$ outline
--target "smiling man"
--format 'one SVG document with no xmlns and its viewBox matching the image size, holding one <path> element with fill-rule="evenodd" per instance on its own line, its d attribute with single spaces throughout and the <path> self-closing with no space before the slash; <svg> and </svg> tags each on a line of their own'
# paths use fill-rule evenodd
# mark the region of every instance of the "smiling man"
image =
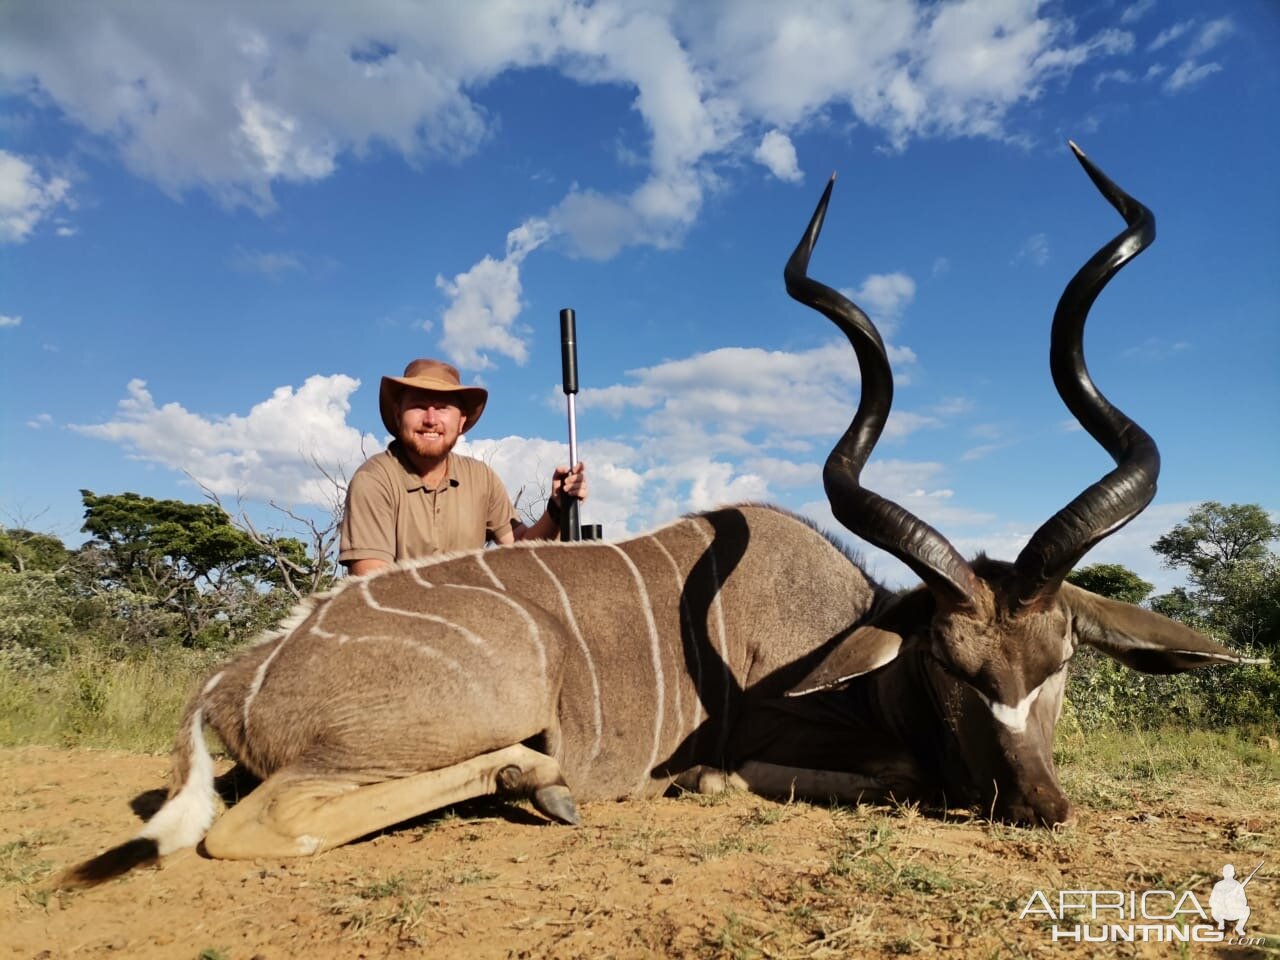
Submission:
<svg viewBox="0 0 1280 960">
<path fill-rule="evenodd" d="M 480 548 L 489 540 L 504 545 L 519 539 L 553 539 L 559 534 L 560 505 L 564 496 L 586 499 L 587 481 L 582 464 L 554 469 L 546 513 L 530 527 L 519 522 L 508 492 L 494 471 L 481 461 L 452 452 L 460 436 L 477 423 L 489 398 L 484 388 L 462 385 L 456 368 L 436 359 L 417 359 L 408 364 L 403 377 L 383 377 L 379 394 L 382 422 L 395 438 L 386 450 L 363 463 L 349 483 L 342 525 L 339 559 L 352 575 L 364 575 L 400 561 L 416 559 L 435 553 Z"/>
</svg>

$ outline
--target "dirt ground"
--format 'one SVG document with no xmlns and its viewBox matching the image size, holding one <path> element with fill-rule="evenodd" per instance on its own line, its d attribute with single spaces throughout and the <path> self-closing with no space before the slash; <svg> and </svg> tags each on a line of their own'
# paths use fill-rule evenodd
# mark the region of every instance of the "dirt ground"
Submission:
<svg viewBox="0 0 1280 960">
<path fill-rule="evenodd" d="M 72 894 L 49 893 L 48 880 L 61 867 L 132 835 L 167 773 L 167 757 L 31 748 L 0 750 L 0 955 L 28 958 L 109 957 L 226 960 L 344 957 L 807 957 L 931 955 L 952 957 L 1097 956 L 1280 957 L 1280 809 L 1274 786 L 1202 784 L 1190 777 L 1127 796 L 1089 790 L 1075 827 L 1055 832 L 994 826 L 963 812 L 921 812 L 913 808 L 846 808 L 776 803 L 745 795 L 582 805 L 585 827 L 550 826 L 525 807 L 492 802 L 469 804 L 317 857 L 296 861 L 216 862 L 189 851 L 96 889 Z M 1037 889 L 1055 904 L 1060 890 L 1192 890 L 1205 909 L 1222 864 L 1232 862 L 1242 875 L 1267 860 L 1248 888 L 1252 944 L 1080 944 L 1052 941 L 1053 921 L 1039 912 L 1019 917 Z"/>
</svg>

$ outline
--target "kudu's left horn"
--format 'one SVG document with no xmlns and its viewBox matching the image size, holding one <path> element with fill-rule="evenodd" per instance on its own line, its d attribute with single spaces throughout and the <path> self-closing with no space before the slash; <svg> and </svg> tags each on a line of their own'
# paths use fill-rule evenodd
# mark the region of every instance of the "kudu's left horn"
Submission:
<svg viewBox="0 0 1280 960">
<path fill-rule="evenodd" d="M 842 294 L 807 276 L 808 264 L 822 227 L 835 179 L 833 173 L 804 234 L 783 271 L 788 293 L 796 300 L 823 313 L 848 336 L 861 370 L 861 397 L 852 422 L 828 457 L 823 471 L 824 486 L 835 518 L 850 531 L 887 551 L 911 568 L 941 602 L 954 606 L 966 605 L 977 590 L 977 579 L 969 565 L 939 532 L 900 506 L 861 486 L 860 474 L 885 425 L 892 404 L 893 380 L 885 348 L 879 333 L 865 313 Z"/>
<path fill-rule="evenodd" d="M 1113 275 L 1155 240 L 1155 221 L 1152 212 L 1117 186 L 1086 157 L 1074 142 L 1069 146 L 1103 196 L 1117 209 L 1128 227 L 1095 253 L 1066 286 L 1055 312 L 1051 337 L 1050 366 L 1056 389 L 1075 418 L 1113 458 L 1118 466 L 1082 492 L 1038 529 L 1016 559 L 1016 601 L 1026 606 L 1056 591 L 1072 568 L 1089 549 L 1138 515 L 1155 495 L 1160 462 L 1157 445 L 1144 430 L 1103 396 L 1089 375 L 1083 355 L 1083 332 L 1089 309 Z"/>
</svg>

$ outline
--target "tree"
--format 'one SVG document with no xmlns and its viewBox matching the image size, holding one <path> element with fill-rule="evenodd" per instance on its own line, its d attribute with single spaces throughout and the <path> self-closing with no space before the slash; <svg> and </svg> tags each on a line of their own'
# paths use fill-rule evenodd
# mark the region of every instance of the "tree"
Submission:
<svg viewBox="0 0 1280 960">
<path fill-rule="evenodd" d="M 1154 589 L 1154 585 L 1142 579 L 1138 575 L 1121 564 L 1109 563 L 1097 563 L 1076 569 L 1067 576 L 1068 582 L 1102 596 L 1133 604 L 1137 604 L 1144 600 Z"/>
<path fill-rule="evenodd" d="M 1153 544 L 1151 549 L 1163 556 L 1166 567 L 1186 569 L 1191 580 L 1203 589 L 1210 589 L 1218 577 L 1229 574 L 1240 562 L 1264 560 L 1268 552 L 1267 547 L 1270 542 L 1280 537 L 1280 524 L 1273 523 L 1265 510 L 1258 504 L 1232 504 L 1227 506 L 1208 500 L 1195 508 L 1184 522 L 1177 525 Z"/>
<path fill-rule="evenodd" d="M 81 490 L 85 511 L 84 531 L 95 538 L 80 551 L 97 564 L 99 581 L 118 599 L 127 593 L 138 597 L 143 606 L 158 605 L 164 610 L 180 614 L 185 628 L 181 639 L 185 645 L 205 646 L 237 637 L 262 627 L 265 606 L 273 615 L 284 605 L 270 596 L 284 578 L 275 556 L 305 556 L 305 547 L 298 541 L 271 540 L 269 549 L 236 527 L 218 505 L 156 499 L 132 493 L 100 495 Z"/>
<path fill-rule="evenodd" d="M 68 562 L 72 554 L 57 537 L 17 527 L 5 529 L 0 528 L 0 565 L 7 565 L 20 573 L 28 571 L 56 572 Z"/>
<path fill-rule="evenodd" d="M 1260 504 L 1222 504 L 1210 501 L 1200 504 L 1187 518 L 1155 542 L 1152 548 L 1163 556 L 1166 567 L 1185 570 L 1191 588 L 1180 588 L 1152 600 L 1153 609 L 1189 624 L 1225 634 L 1236 644 L 1280 649 L 1280 558 L 1267 547 L 1280 536 L 1280 524 L 1273 522 Z"/>
</svg>

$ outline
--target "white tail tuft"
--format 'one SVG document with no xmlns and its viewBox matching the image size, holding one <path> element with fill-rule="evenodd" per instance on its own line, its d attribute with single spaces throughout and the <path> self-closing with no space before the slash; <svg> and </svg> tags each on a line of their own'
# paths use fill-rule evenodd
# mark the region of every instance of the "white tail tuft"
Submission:
<svg viewBox="0 0 1280 960">
<path fill-rule="evenodd" d="M 203 738 L 203 708 L 197 708 L 192 715 L 187 733 L 190 738 L 190 764 L 186 780 L 177 794 L 170 798 L 140 832 L 139 838 L 155 840 L 161 857 L 182 848 L 195 846 L 202 839 L 212 823 L 216 810 L 216 798 L 213 779 L 213 762 Z"/>
</svg>

